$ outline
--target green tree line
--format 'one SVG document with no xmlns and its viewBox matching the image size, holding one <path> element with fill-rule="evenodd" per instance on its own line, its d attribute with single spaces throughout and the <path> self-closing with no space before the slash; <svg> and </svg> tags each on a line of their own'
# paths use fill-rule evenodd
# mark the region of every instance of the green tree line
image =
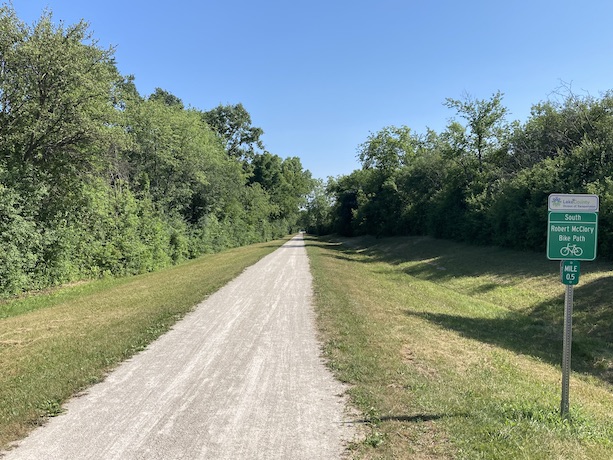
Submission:
<svg viewBox="0 0 613 460">
<path fill-rule="evenodd" d="M 86 278 L 108 275 L 126 275 L 155 270 L 206 253 L 240 245 L 269 240 L 296 231 L 301 207 L 314 182 L 296 157 L 283 159 L 266 151 L 261 141 L 262 129 L 252 126 L 250 115 L 241 104 L 220 106 L 208 111 L 186 108 L 179 98 L 160 88 L 146 98 L 138 93 L 132 76 L 120 76 L 112 50 L 99 47 L 84 21 L 74 25 L 54 24 L 51 12 L 45 12 L 32 26 L 20 21 L 11 5 L 0 6 L 0 295 L 7 295 Z"/>
<path fill-rule="evenodd" d="M 447 99 L 444 104 L 456 114 L 441 133 L 428 129 L 424 135 L 415 133 L 405 126 L 390 126 L 370 135 L 357 149 L 362 168 L 347 175 L 318 184 L 319 188 L 310 198 L 307 219 L 309 230 L 322 233 L 335 232 L 345 235 L 429 235 L 439 238 L 544 252 L 547 232 L 547 198 L 550 193 L 589 193 L 599 195 L 601 206 L 599 221 L 599 256 L 613 257 L 613 113 L 613 93 L 607 92 L 597 97 L 576 95 L 567 87 L 562 87 L 557 98 L 533 105 L 529 119 L 523 123 L 508 121 L 502 93 L 497 92 L 488 99 L 478 99 L 466 94 L 460 99 Z"/>
</svg>

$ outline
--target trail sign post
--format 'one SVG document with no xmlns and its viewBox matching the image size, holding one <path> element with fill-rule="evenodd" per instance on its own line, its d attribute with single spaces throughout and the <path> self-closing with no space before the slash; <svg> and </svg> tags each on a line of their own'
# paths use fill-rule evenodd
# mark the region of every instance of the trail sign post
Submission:
<svg viewBox="0 0 613 460">
<path fill-rule="evenodd" d="M 562 369 L 562 385 L 561 414 L 564 418 L 569 412 L 569 382 L 571 362 L 572 330 L 572 319 L 574 287 L 579 280 L 581 260 L 591 261 L 596 258 L 598 216 L 599 208 L 599 199 L 598 195 L 576 194 L 550 194 L 548 201 L 547 257 L 552 260 L 560 260 L 560 270 L 561 282 L 566 286 L 565 301 L 564 330 Z"/>
</svg>

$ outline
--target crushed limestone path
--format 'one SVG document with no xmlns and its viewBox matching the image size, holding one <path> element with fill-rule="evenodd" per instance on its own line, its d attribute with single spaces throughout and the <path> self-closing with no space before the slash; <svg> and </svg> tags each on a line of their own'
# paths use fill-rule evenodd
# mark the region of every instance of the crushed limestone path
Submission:
<svg viewBox="0 0 613 460">
<path fill-rule="evenodd" d="M 240 276 L 203 302 L 172 329 L 142 352 L 121 365 L 102 382 L 68 403 L 65 412 L 34 432 L 6 455 L 5 460 L 32 459 L 165 459 L 337 459 L 342 457 L 345 442 L 354 436 L 342 395 L 345 388 L 335 380 L 323 363 L 314 323 L 311 276 L 303 238 L 298 236 L 244 272 Z"/>
</svg>

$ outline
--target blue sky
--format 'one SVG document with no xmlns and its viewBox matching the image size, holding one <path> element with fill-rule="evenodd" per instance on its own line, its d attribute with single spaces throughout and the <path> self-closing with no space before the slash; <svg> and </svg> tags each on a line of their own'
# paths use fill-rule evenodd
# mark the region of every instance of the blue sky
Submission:
<svg viewBox="0 0 613 460">
<path fill-rule="evenodd" d="M 185 104 L 205 111 L 221 104 L 243 103 L 255 125 L 264 129 L 263 140 L 267 150 L 282 157 L 297 156 L 316 178 L 348 174 L 359 167 L 355 150 L 371 133 L 389 125 L 407 125 L 416 133 L 424 133 L 427 126 L 440 133 L 455 114 L 443 105 L 445 98 L 460 99 L 466 93 L 483 100 L 499 90 L 504 93 L 503 103 L 510 111 L 509 120 L 527 121 L 531 106 L 552 97 L 561 86 L 570 86 L 575 94 L 597 96 L 613 87 L 613 3 L 609 0 L 578 1 L 520 0 L 511 1 L 391 0 L 285 0 L 178 0 L 162 2 L 155 0 L 14 0 L 13 5 L 22 21 L 32 24 L 47 7 L 53 12 L 54 20 L 70 24 L 86 19 L 100 47 L 115 46 L 117 66 L 124 75 L 133 74 L 140 94 L 146 96 L 159 86 L 181 98 Z"/>
</svg>

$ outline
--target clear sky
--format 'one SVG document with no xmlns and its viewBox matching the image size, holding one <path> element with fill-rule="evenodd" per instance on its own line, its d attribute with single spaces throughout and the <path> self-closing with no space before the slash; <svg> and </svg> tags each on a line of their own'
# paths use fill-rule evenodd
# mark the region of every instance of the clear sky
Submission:
<svg viewBox="0 0 613 460">
<path fill-rule="evenodd" d="M 556 89 L 569 85 L 576 94 L 597 96 L 613 87 L 613 1 L 609 0 L 484 0 L 309 0 L 173 0 L 14 0 L 13 5 L 20 19 L 30 24 L 37 20 L 46 7 L 51 10 L 55 21 L 73 24 L 85 18 L 100 47 L 116 46 L 116 62 L 123 75 L 133 74 L 140 94 L 147 97 L 157 86 L 179 96 L 185 104 L 205 111 L 221 104 L 243 103 L 252 118 L 253 125 L 264 129 L 263 141 L 268 151 L 282 157 L 297 156 L 316 178 L 348 174 L 359 167 L 355 150 L 372 133 L 388 125 L 407 126 L 417 133 L 424 133 L 427 126 L 440 133 L 455 114 L 443 105 L 445 98 L 461 99 L 464 93 L 483 100 L 499 90 L 504 93 L 503 103 L 510 111 L 509 120 L 527 121 L 532 105 L 555 96 Z"/>
</svg>

